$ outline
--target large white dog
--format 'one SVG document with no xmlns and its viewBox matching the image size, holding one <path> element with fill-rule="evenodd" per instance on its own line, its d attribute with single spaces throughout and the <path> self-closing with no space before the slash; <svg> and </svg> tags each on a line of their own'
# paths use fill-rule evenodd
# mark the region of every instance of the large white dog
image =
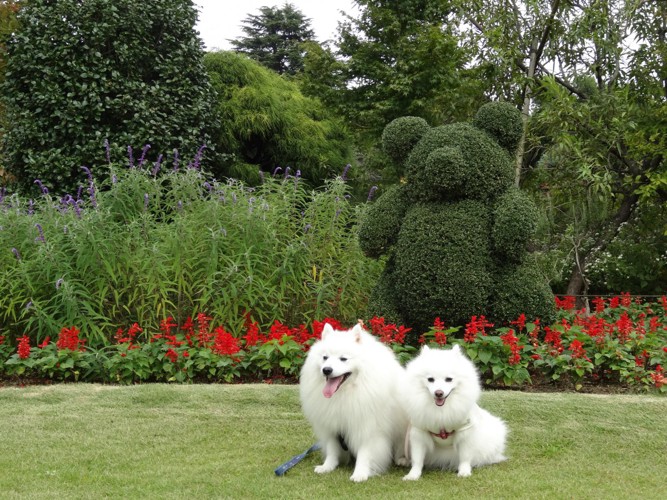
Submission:
<svg viewBox="0 0 667 500">
<path fill-rule="evenodd" d="M 404 445 L 407 427 L 407 418 L 398 400 L 398 390 L 403 370 L 392 351 L 358 325 L 348 331 L 338 331 L 326 324 L 322 333 L 322 340 L 315 343 L 310 350 L 303 366 L 300 378 L 300 394 L 303 411 L 310 423 L 322 447 L 325 459 L 323 464 L 315 468 L 316 473 L 326 473 L 334 470 L 339 464 L 347 462 L 350 456 L 357 457 L 351 480 L 356 482 L 365 481 L 371 476 L 385 472 L 391 464 L 392 456 L 398 463 L 405 464 Z"/>
<path fill-rule="evenodd" d="M 470 476 L 473 467 L 496 463 L 506 459 L 504 454 L 507 429 L 504 421 L 478 406 L 477 402 L 481 394 L 481 388 L 477 371 L 474 365 L 457 346 L 449 350 L 429 349 L 426 345 L 418 357 L 407 365 L 405 378 L 402 387 L 402 401 L 410 419 L 409 450 L 411 470 L 403 479 L 416 481 L 421 475 L 424 467 L 458 470 L 458 476 Z"/>
</svg>

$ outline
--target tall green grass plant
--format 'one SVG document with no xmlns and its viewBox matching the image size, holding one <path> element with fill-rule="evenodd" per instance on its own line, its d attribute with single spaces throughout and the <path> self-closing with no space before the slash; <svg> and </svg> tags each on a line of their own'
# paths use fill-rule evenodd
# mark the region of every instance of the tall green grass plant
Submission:
<svg viewBox="0 0 667 500">
<path fill-rule="evenodd" d="M 363 207 L 348 203 L 348 187 L 340 177 L 327 182 L 324 187 L 312 191 L 297 175 L 266 176 L 262 185 L 251 189 L 236 181 L 216 181 L 192 166 L 157 173 L 159 165 L 110 165 L 106 181 L 98 185 L 81 173 L 86 186 L 75 196 L 53 197 L 44 186 L 41 197 L 34 201 L 7 194 L 0 199 L 0 325 L 0 333 L 15 338 L 27 333 L 36 341 L 55 335 L 65 325 L 76 325 L 91 345 L 105 344 L 117 329 L 138 322 L 146 329 L 157 330 L 160 321 L 171 315 L 180 323 L 202 311 L 236 334 L 241 330 L 247 314 L 264 327 L 277 320 L 294 325 L 330 315 L 353 323 L 365 308 L 368 292 L 380 272 L 380 264 L 365 258 L 357 245 L 356 226 Z"/>
</svg>

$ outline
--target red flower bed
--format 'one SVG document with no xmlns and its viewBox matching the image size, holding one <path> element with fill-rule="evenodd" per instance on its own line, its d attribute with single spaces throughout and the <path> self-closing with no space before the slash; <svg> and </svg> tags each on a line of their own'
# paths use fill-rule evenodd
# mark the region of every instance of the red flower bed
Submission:
<svg viewBox="0 0 667 500">
<path fill-rule="evenodd" d="M 551 325 L 542 325 L 538 317 L 531 320 L 522 315 L 507 325 L 493 325 L 482 315 L 472 317 L 465 327 L 447 327 L 445 319 L 435 318 L 432 329 L 417 336 L 406 327 L 386 322 L 383 317 L 373 317 L 365 323 L 367 329 L 392 348 L 402 362 L 406 362 L 417 352 L 419 343 L 438 347 L 454 344 L 460 344 L 476 364 L 486 384 L 518 387 L 548 383 L 560 388 L 581 388 L 585 385 L 610 385 L 667 391 L 667 381 L 663 368 L 667 363 L 667 296 L 655 302 L 643 302 L 627 294 L 608 299 L 598 298 L 592 301 L 594 311 L 576 310 L 573 297 L 557 298 L 559 319 Z M 288 326 L 277 320 L 265 332 L 248 312 L 245 317 L 243 334 L 235 336 L 222 326 L 212 325 L 212 318 L 201 312 L 195 319 L 188 318 L 180 325 L 170 316 L 162 321 L 158 332 L 147 332 L 137 323 L 117 330 L 112 345 L 97 349 L 87 346 L 77 327 L 62 328 L 56 343 L 47 339 L 36 347 L 30 347 L 30 337 L 24 335 L 17 340 L 17 347 L 11 347 L 4 336 L 0 336 L 0 375 L 43 377 L 59 380 L 85 380 L 103 382 L 131 383 L 153 381 L 215 381 L 236 382 L 261 380 L 270 381 L 278 380 L 295 381 L 309 348 L 320 336 L 324 324 L 329 323 L 336 329 L 349 328 L 331 317 L 313 321 L 311 325 Z"/>
</svg>

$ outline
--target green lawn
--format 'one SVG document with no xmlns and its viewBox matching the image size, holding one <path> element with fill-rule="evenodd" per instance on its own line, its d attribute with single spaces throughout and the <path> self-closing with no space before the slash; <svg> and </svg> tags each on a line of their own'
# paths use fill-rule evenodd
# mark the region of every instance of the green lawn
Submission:
<svg viewBox="0 0 667 500">
<path fill-rule="evenodd" d="M 273 468 L 312 445 L 313 436 L 300 411 L 296 386 L 242 385 L 149 385 L 126 387 L 76 384 L 20 388 L 0 388 L 0 498 L 310 498 L 492 498 L 661 499 L 667 497 L 667 398 L 658 396 L 501 392 L 486 392 L 482 405 L 505 419 L 511 429 L 507 462 L 473 471 L 472 477 L 464 479 L 451 472 L 429 471 L 418 482 L 402 482 L 403 470 L 395 467 L 389 474 L 358 485 L 349 481 L 350 468 L 343 468 L 323 477 L 312 472 L 320 457 L 312 455 L 281 478 L 274 476 Z"/>
</svg>

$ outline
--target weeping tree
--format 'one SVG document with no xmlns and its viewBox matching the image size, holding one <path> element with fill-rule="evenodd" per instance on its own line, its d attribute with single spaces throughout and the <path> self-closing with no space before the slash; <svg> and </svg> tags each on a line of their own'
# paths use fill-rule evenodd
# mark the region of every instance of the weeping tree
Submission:
<svg viewBox="0 0 667 500">
<path fill-rule="evenodd" d="M 245 56 L 231 52 L 215 52 L 206 54 L 204 61 L 214 87 L 218 95 L 216 114 L 219 127 L 213 138 L 215 148 L 224 152 L 211 166 L 216 174 L 238 178 L 253 183 L 259 182 L 260 171 L 271 174 L 279 167 L 284 175 L 289 166 L 292 175 L 298 175 L 319 185 L 323 180 L 341 172 L 347 163 L 352 161 L 351 140 L 344 124 L 328 112 L 318 99 L 304 96 L 297 85 Z"/>
<path fill-rule="evenodd" d="M 202 60 L 204 52 L 195 28 L 197 13 L 191 0 L 30 0 L 17 14 L 20 27 L 9 40 L 6 78 L 1 90 L 7 116 L 4 146 L 4 165 L 25 191 L 38 179 L 58 192 L 75 190 L 81 175 L 81 165 L 90 167 L 104 160 L 104 144 L 107 139 L 112 149 L 125 150 L 129 147 L 151 146 L 148 156 L 155 158 L 161 153 L 171 153 L 175 147 L 180 149 L 181 156 L 192 155 L 206 142 L 213 122 L 212 108 L 213 94 Z"/>
</svg>

